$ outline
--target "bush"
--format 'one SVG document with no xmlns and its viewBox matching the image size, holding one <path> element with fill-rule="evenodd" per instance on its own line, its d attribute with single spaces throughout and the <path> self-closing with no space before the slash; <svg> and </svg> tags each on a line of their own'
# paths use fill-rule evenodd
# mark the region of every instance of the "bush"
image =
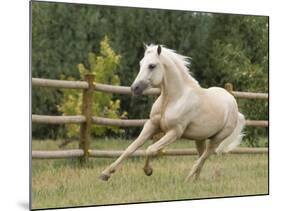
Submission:
<svg viewBox="0 0 281 211">
<path fill-rule="evenodd" d="M 92 52 L 88 54 L 88 64 L 89 68 L 86 68 L 84 64 L 79 64 L 78 67 L 80 78 L 82 81 L 84 79 L 84 75 L 90 73 L 95 75 L 96 82 L 115 85 L 120 85 L 120 81 L 118 76 L 116 74 L 116 70 L 120 62 L 120 55 L 117 55 L 111 48 L 109 44 L 109 40 L 106 35 L 100 44 L 100 55 L 96 55 L 96 54 Z M 99 92 L 94 92 L 94 102 L 92 108 L 93 115 L 100 116 L 111 118 L 120 118 L 126 116 L 126 112 L 123 112 L 120 116 L 120 100 L 113 100 L 112 94 L 106 94 Z M 82 99 L 82 93 L 75 90 L 65 90 L 63 93 L 63 98 L 62 103 L 58 106 L 58 110 L 64 114 L 62 115 L 76 115 L 81 113 Z M 104 136 L 108 133 L 119 134 L 124 132 L 124 130 L 113 127 L 106 127 L 95 125 L 93 125 L 92 131 L 92 135 L 100 136 Z M 79 134 L 79 125 L 66 125 L 67 135 L 70 138 L 76 138 Z M 67 77 L 70 80 L 75 80 L 71 77 Z M 64 79 L 67 78 L 63 75 L 62 78 Z"/>
</svg>

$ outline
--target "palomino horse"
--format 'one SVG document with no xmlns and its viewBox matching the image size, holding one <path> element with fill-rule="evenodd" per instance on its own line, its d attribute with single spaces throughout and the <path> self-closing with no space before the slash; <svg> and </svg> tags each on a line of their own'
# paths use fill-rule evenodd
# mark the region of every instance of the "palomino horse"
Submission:
<svg viewBox="0 0 281 211">
<path fill-rule="evenodd" d="M 164 132 L 164 136 L 159 140 L 148 147 L 146 151 L 146 160 L 144 170 L 147 175 L 152 175 L 152 169 L 149 164 L 149 159 L 165 147 L 180 138 L 185 138 L 195 140 L 196 146 L 199 156 L 186 179 L 192 178 L 197 179 L 206 160 L 213 152 L 220 153 L 230 151 L 239 145 L 243 136 L 241 132 L 245 124 L 244 116 L 239 112 L 235 98 L 222 88 L 216 87 L 205 89 L 200 87 L 197 81 L 191 76 L 187 67 L 189 63 L 188 58 L 178 54 L 171 50 L 159 45 L 151 45 L 146 47 L 145 53 L 143 58 L 140 62 L 140 70 L 136 78 L 131 87 L 133 94 L 138 95 L 142 94 L 144 90 L 154 87 L 160 87 L 161 93 L 153 105 L 150 114 L 150 118 L 145 124 L 142 131 L 136 140 L 129 145 L 129 146 L 118 159 L 102 172 L 99 179 L 108 180 L 115 171 L 122 161 L 134 152 L 156 133 Z"/>
</svg>

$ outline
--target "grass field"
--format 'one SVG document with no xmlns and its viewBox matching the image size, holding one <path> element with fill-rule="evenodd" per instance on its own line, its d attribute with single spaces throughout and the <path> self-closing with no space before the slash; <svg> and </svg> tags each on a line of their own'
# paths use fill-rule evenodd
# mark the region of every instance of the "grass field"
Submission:
<svg viewBox="0 0 281 211">
<path fill-rule="evenodd" d="M 268 158 L 265 153 L 264 155 L 233 155 L 213 156 L 206 162 L 199 181 L 186 183 L 185 184 L 184 180 L 197 156 L 162 157 L 156 158 L 152 163 L 154 171 L 152 176 L 148 177 L 143 173 L 144 158 L 130 158 L 125 161 L 119 170 L 112 177 L 108 182 L 99 181 L 98 177 L 102 170 L 111 163 L 114 159 L 91 158 L 88 163 L 81 166 L 77 159 L 43 160 L 32 160 L 32 209 L 38 208 L 95 205 L 155 201 L 190 199 L 229 196 L 264 194 L 268 194 Z M 124 149 L 131 142 L 123 140 L 94 140 L 91 146 L 92 149 Z M 32 145 L 33 150 L 56 150 L 61 141 L 43 141 L 33 140 Z M 183 141 L 178 141 L 168 148 L 181 148 L 194 147 L 193 142 Z M 65 148 L 78 148 L 78 143 L 71 143 Z"/>
</svg>

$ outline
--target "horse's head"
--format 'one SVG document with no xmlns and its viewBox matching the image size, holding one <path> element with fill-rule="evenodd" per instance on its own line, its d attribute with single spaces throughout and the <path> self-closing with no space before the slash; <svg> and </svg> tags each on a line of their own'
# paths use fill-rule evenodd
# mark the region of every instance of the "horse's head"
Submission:
<svg viewBox="0 0 281 211">
<path fill-rule="evenodd" d="M 131 90 L 133 94 L 138 95 L 142 95 L 143 91 L 151 87 L 158 87 L 161 83 L 163 79 L 164 72 L 164 68 L 160 61 L 160 57 L 161 51 L 162 49 L 160 45 L 156 46 L 148 46 L 146 50 L 144 56 L 140 62 L 140 69 L 138 74 L 136 78 L 131 86 Z"/>
</svg>

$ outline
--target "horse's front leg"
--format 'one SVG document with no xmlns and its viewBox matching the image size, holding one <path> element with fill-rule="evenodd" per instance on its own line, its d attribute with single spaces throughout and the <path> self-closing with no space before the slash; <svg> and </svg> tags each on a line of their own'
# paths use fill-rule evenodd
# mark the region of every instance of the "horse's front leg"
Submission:
<svg viewBox="0 0 281 211">
<path fill-rule="evenodd" d="M 177 127 L 176 129 L 172 129 L 167 132 L 160 140 L 153 144 L 148 147 L 146 151 L 146 160 L 144 168 L 143 168 L 146 175 L 149 176 L 152 174 L 153 170 L 149 164 L 149 162 L 150 158 L 156 155 L 157 155 L 158 152 L 168 145 L 174 142 L 178 138 L 182 135 L 182 130 L 179 130 Z"/>
<path fill-rule="evenodd" d="M 148 120 L 145 124 L 142 131 L 136 140 L 132 143 L 129 146 L 118 159 L 107 168 L 103 171 L 99 178 L 102 180 L 107 181 L 110 177 L 110 175 L 114 173 L 122 161 L 134 152 L 141 146 L 158 130 L 158 126 L 154 124 L 153 124 L 151 120 Z"/>
<path fill-rule="evenodd" d="M 144 168 L 143 169 L 145 173 L 147 176 L 151 176 L 152 172 L 152 167 L 151 169 L 149 162 L 150 164 L 150 160 L 149 157 L 146 156 Z M 160 133 L 159 133 L 153 136 L 153 143 L 155 143 L 161 139 L 164 135 L 164 133 L 162 132 Z M 161 154 L 161 151 L 157 152 L 159 153 L 160 152 Z"/>
</svg>

